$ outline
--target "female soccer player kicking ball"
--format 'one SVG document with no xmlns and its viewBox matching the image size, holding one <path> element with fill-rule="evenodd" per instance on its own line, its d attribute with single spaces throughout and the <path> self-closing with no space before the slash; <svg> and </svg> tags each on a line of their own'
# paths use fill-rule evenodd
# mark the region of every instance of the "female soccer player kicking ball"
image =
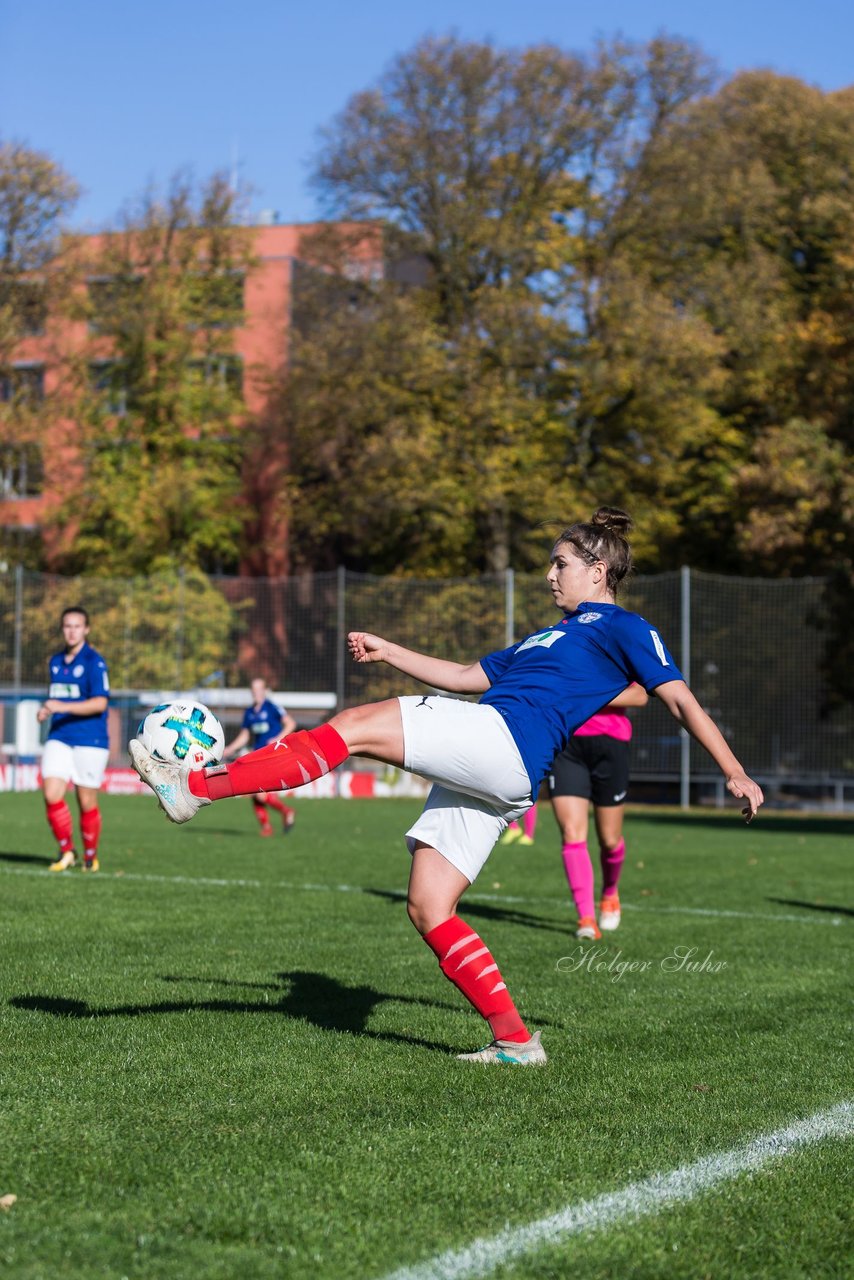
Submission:
<svg viewBox="0 0 854 1280">
<path fill-rule="evenodd" d="M 133 764 L 173 822 L 187 822 L 203 805 L 228 797 L 297 787 L 329 772 L 353 755 L 370 757 L 428 778 L 434 784 L 421 816 L 406 835 L 412 861 L 407 907 L 413 924 L 436 955 L 443 972 L 489 1023 L 493 1039 L 483 1050 L 458 1056 L 469 1062 L 539 1065 L 547 1060 L 538 1032 L 531 1034 L 516 1009 L 492 955 L 477 933 L 456 914 L 459 901 L 479 872 L 509 821 L 524 815 L 557 754 L 577 727 L 634 681 L 657 695 L 721 768 L 731 794 L 746 800 L 745 817 L 750 821 L 763 801 L 762 789 L 748 777 L 716 726 L 694 699 L 657 631 L 644 619 L 615 605 L 615 590 L 631 567 L 627 514 L 604 506 L 588 521 L 569 526 L 555 542 L 547 578 L 561 620 L 513 646 L 467 665 L 420 654 L 363 631 L 349 634 L 352 659 L 361 663 L 382 661 L 435 689 L 482 695 L 479 703 L 435 696 L 407 696 L 347 709 L 312 731 L 295 733 L 231 763 L 194 771 L 155 759 L 136 740 L 129 743 Z"/>
</svg>

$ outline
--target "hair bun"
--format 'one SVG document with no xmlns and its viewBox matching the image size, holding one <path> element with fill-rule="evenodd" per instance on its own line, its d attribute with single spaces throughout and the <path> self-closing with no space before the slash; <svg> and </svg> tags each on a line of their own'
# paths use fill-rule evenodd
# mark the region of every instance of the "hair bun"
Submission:
<svg viewBox="0 0 854 1280">
<path fill-rule="evenodd" d="M 607 529 L 623 535 L 627 534 L 632 529 L 632 519 L 624 510 L 608 506 L 602 506 L 595 511 L 591 518 L 591 524 L 603 526 Z"/>
</svg>

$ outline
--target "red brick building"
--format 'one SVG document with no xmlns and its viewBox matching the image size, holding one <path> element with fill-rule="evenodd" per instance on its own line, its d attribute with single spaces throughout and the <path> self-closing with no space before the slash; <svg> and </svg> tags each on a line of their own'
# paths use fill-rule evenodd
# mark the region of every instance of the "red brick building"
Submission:
<svg viewBox="0 0 854 1280">
<path fill-rule="evenodd" d="M 34 304 L 29 311 L 7 375 L 0 379 L 0 402 L 24 392 L 31 402 L 49 405 L 41 438 L 24 442 L 8 438 L 0 447 L 0 541 L 6 562 L 26 557 L 27 547 L 43 542 L 49 560 L 62 532 L 51 526 L 50 511 L 75 462 L 75 423 L 63 406 L 63 380 L 71 360 L 88 360 L 92 378 L 109 365 L 109 349 L 86 320 L 70 321 Z M 261 417 L 268 407 L 271 380 L 286 370 L 298 268 L 307 261 L 306 245 L 318 229 L 316 224 L 259 226 L 248 228 L 254 265 L 235 282 L 241 294 L 241 321 L 231 328 L 228 345 L 229 375 L 239 378 L 247 419 Z M 287 529 L 275 502 L 275 476 L 283 460 L 268 456 L 258 460 L 247 480 L 246 500 L 254 514 L 244 572 L 275 577 L 287 571 Z M 368 233 L 356 246 L 351 271 L 362 276 L 382 269 L 377 237 Z M 76 236 L 71 243 L 86 257 L 96 259 L 102 238 Z M 75 287 L 94 290 L 105 282 L 94 275 Z"/>
</svg>

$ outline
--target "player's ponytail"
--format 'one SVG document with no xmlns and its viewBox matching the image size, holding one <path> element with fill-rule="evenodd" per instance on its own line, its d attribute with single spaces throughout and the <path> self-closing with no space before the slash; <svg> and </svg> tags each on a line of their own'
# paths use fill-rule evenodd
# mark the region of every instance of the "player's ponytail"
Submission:
<svg viewBox="0 0 854 1280">
<path fill-rule="evenodd" d="M 569 543 L 584 562 L 589 565 L 601 560 L 607 567 L 607 588 L 615 594 L 620 584 L 632 569 L 632 552 L 626 536 L 632 527 L 631 517 L 623 510 L 608 506 L 601 506 L 593 514 L 588 522 L 579 522 L 567 528 L 556 540 L 556 544 Z"/>
</svg>

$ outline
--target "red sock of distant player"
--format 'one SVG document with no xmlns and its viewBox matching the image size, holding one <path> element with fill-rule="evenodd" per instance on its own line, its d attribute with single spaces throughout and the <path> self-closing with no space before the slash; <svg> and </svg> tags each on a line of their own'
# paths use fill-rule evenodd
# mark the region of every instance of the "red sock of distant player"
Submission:
<svg viewBox="0 0 854 1280">
<path fill-rule="evenodd" d="M 311 731 L 301 731 L 280 739 L 227 765 L 216 765 L 189 773 L 189 789 L 193 794 L 214 800 L 261 791 L 275 791 L 292 789 L 325 775 L 349 757 L 349 749 L 343 739 L 331 725 L 324 724 Z"/>
<path fill-rule="evenodd" d="M 64 799 L 55 803 L 46 805 L 46 816 L 52 831 L 58 842 L 60 853 L 63 854 L 73 849 L 73 824 L 70 809 Z"/>
<path fill-rule="evenodd" d="M 603 898 L 616 893 L 621 872 L 625 857 L 625 843 L 623 839 L 611 850 L 600 849 L 600 856 L 603 875 Z"/>
<path fill-rule="evenodd" d="M 276 796 L 268 794 L 266 803 L 277 811 L 284 820 L 290 815 L 294 813 L 293 809 L 282 801 Z"/>
<path fill-rule="evenodd" d="M 97 806 L 89 810 L 80 812 L 80 826 L 85 858 L 92 858 L 97 854 L 98 844 L 101 830 L 102 820 L 100 811 Z"/>
<path fill-rule="evenodd" d="M 492 955 L 479 936 L 459 917 L 455 915 L 425 934 L 424 940 L 437 956 L 442 971 L 490 1025 L 494 1038 L 521 1043 L 531 1039 L 530 1034 L 514 1005 Z"/>
<path fill-rule="evenodd" d="M 262 832 L 270 832 L 272 829 L 267 811 L 267 801 L 254 796 L 252 798 L 253 810 L 261 828 Z"/>
</svg>

